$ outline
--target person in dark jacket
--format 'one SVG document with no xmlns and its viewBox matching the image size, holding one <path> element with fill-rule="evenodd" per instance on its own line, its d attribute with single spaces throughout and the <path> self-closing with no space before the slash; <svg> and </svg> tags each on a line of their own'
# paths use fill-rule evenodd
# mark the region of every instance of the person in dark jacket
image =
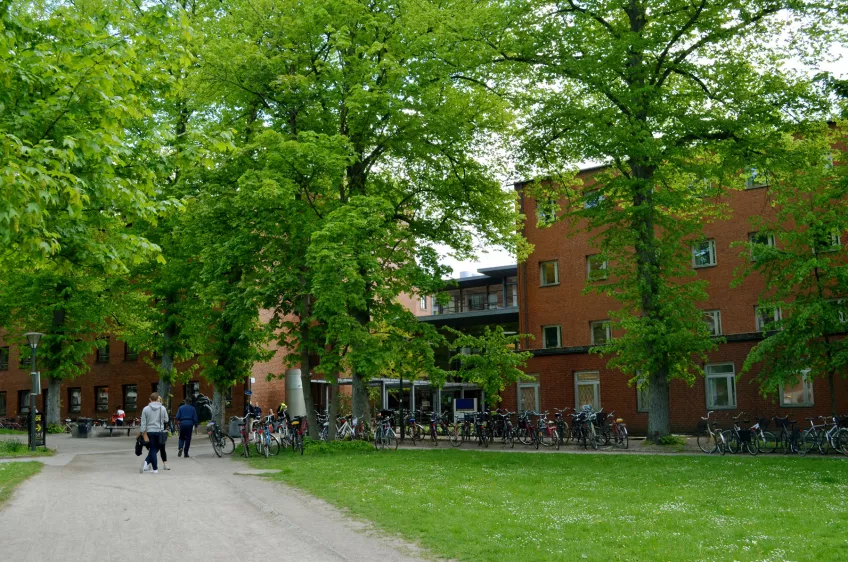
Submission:
<svg viewBox="0 0 848 562">
<path fill-rule="evenodd" d="M 175 417 L 179 424 L 179 444 L 178 457 L 184 456 L 189 459 L 189 451 L 193 428 L 199 424 L 198 414 L 194 406 L 186 401 L 183 401 L 177 412 Z"/>
</svg>

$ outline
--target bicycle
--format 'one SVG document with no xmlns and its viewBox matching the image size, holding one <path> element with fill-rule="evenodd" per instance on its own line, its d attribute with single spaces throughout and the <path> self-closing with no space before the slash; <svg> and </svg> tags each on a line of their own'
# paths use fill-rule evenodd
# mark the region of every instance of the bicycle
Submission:
<svg viewBox="0 0 848 562">
<path fill-rule="evenodd" d="M 756 447 L 759 452 L 773 453 L 776 449 L 777 443 L 775 435 L 770 431 L 765 431 L 771 420 L 767 418 L 758 418 L 758 421 L 750 429 L 752 436 L 752 440 L 756 441 Z"/>
<path fill-rule="evenodd" d="M 487 414 L 484 412 L 479 412 L 474 415 L 474 420 L 475 437 L 479 446 L 483 446 L 484 448 L 488 448 L 489 440 L 487 433 L 487 424 L 486 420 Z"/>
<path fill-rule="evenodd" d="M 354 430 L 352 424 L 352 415 L 346 416 L 338 416 L 336 422 L 336 439 L 341 440 L 353 440 L 354 436 Z"/>
<path fill-rule="evenodd" d="M 554 409 L 555 423 L 559 437 L 560 444 L 564 444 L 567 443 L 571 436 L 569 426 L 564 417 L 566 411 L 571 408 L 566 407 L 564 409 Z"/>
<path fill-rule="evenodd" d="M 234 417 L 230 419 L 238 421 L 238 422 L 242 444 L 242 455 L 247 458 L 249 458 L 251 441 L 249 424 L 253 417 L 253 414 L 249 414 L 243 417 Z"/>
<path fill-rule="evenodd" d="M 823 416 L 804 418 L 811 423 L 811 428 L 803 432 L 799 454 L 806 456 L 815 445 L 823 456 L 829 453 L 830 447 L 844 455 L 848 454 L 848 429 L 840 428 L 838 418 L 834 416 L 829 416 L 833 421 L 827 422 L 828 417 Z M 826 420 L 823 424 L 817 425 L 813 422 L 817 419 Z M 828 422 L 833 424 L 830 429 L 825 429 Z"/>
<path fill-rule="evenodd" d="M 397 436 L 394 430 L 393 423 L 394 411 L 388 410 L 381 410 L 378 414 L 375 430 L 374 443 L 375 449 L 384 449 L 389 448 L 396 451 L 398 445 L 398 441 Z"/>
<path fill-rule="evenodd" d="M 629 440 L 627 428 L 622 418 L 615 418 L 615 410 L 609 413 L 608 418 L 611 422 L 609 432 L 614 445 L 619 448 L 627 449 L 629 445 Z"/>
<path fill-rule="evenodd" d="M 728 451 L 733 454 L 746 451 L 750 454 L 756 456 L 759 452 L 757 440 L 752 439 L 751 431 L 746 430 L 742 430 L 739 424 L 739 420 L 745 414 L 741 411 L 738 415 L 731 417 L 733 424 L 732 428 L 722 432 Z M 743 423 L 748 423 L 748 420 L 743 420 Z"/>
<path fill-rule="evenodd" d="M 230 454 L 234 451 L 235 445 L 233 439 L 222 431 L 215 421 L 209 421 L 206 426 L 208 435 L 212 444 L 214 451 L 218 457 L 222 457 L 225 454 Z"/>
<path fill-rule="evenodd" d="M 304 455 L 304 441 L 303 437 L 306 425 L 305 416 L 294 416 L 289 423 L 289 438 L 293 453 L 297 453 L 299 449 L 301 455 Z"/>
<path fill-rule="evenodd" d="M 780 433 L 775 440 L 775 447 L 773 452 L 780 448 L 783 454 L 794 453 L 799 453 L 801 432 L 795 428 L 796 420 L 789 420 L 789 414 L 783 417 L 773 416 L 772 419 L 780 429 Z M 787 426 L 791 425 L 791 431 Z"/>
<path fill-rule="evenodd" d="M 450 436 L 450 441 L 452 446 L 457 447 L 461 446 L 465 441 L 469 441 L 471 437 L 472 428 L 474 424 L 474 414 L 466 413 L 462 421 L 454 425 L 454 431 Z"/>
<path fill-rule="evenodd" d="M 259 440 L 255 443 L 257 455 L 263 455 L 267 458 L 271 455 L 278 455 L 280 451 L 280 445 L 276 437 L 272 435 L 272 431 L 273 415 L 268 415 L 259 430 Z"/>
<path fill-rule="evenodd" d="M 501 437 L 502 445 L 505 449 L 507 446 L 514 449 L 515 443 L 515 438 L 514 429 L 511 420 L 511 415 L 515 414 L 515 412 L 504 411 L 498 414 L 501 425 Z"/>
<path fill-rule="evenodd" d="M 711 454 L 717 451 L 723 456 L 726 452 L 727 448 L 725 438 L 717 423 L 709 421 L 710 415 L 715 412 L 709 410 L 706 417 L 701 417 L 704 423 L 705 427 L 704 431 L 699 431 L 697 437 L 697 443 L 699 447 L 704 453 Z"/>
<path fill-rule="evenodd" d="M 521 443 L 527 446 L 534 445 L 535 441 L 535 432 L 530 419 L 531 411 L 523 411 L 518 416 L 518 427 L 516 436 Z"/>
</svg>

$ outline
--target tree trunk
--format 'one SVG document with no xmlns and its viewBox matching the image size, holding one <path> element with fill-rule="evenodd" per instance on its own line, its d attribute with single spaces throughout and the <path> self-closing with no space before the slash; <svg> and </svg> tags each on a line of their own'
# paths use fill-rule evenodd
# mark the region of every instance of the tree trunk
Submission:
<svg viewBox="0 0 848 562">
<path fill-rule="evenodd" d="M 311 317 L 311 305 L 308 295 L 304 295 L 301 301 L 300 330 L 301 336 L 301 348 L 300 352 L 301 358 L 300 364 L 302 389 L 305 405 L 309 431 L 309 435 L 312 439 L 317 440 L 320 432 L 315 412 L 315 404 L 313 399 L 311 386 L 312 378 L 311 370 L 312 368 L 308 344 L 309 338 L 309 320 Z M 302 283 L 306 281 L 301 277 Z"/>
<path fill-rule="evenodd" d="M 658 443 L 661 438 L 670 434 L 670 422 L 669 415 L 670 407 L 669 384 L 666 371 L 662 370 L 651 374 L 649 378 L 649 414 L 647 439 Z"/>
<path fill-rule="evenodd" d="M 338 415 L 340 403 L 339 391 L 338 372 L 335 376 L 335 380 L 331 385 L 330 393 L 331 393 L 329 406 L 328 419 L 328 440 L 331 441 L 335 440 L 337 436 L 336 427 L 336 419 Z"/>
<path fill-rule="evenodd" d="M 352 415 L 360 420 L 370 420 L 368 404 L 369 396 L 367 386 L 363 377 L 354 370 L 352 374 Z"/>
<path fill-rule="evenodd" d="M 60 405 L 60 397 L 62 380 L 48 375 L 48 399 L 46 415 L 47 424 L 59 424 L 61 416 Z"/>
<path fill-rule="evenodd" d="M 219 427 L 223 428 L 226 416 L 226 412 L 223 388 L 216 382 L 214 386 L 212 408 L 213 406 L 213 413 L 212 418 Z"/>
<path fill-rule="evenodd" d="M 159 376 L 160 376 L 157 386 L 157 391 L 169 412 L 171 411 L 171 384 L 173 373 L 173 360 L 171 347 L 171 343 L 175 336 L 176 331 L 170 320 L 163 331 L 164 343 L 162 350 L 162 357 Z"/>
</svg>

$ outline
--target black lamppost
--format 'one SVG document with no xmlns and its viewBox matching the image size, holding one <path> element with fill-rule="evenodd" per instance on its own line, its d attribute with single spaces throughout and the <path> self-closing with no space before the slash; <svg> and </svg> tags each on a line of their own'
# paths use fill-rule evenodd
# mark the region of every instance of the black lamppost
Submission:
<svg viewBox="0 0 848 562">
<path fill-rule="evenodd" d="M 31 349 L 31 367 L 32 387 L 30 395 L 30 425 L 29 429 L 30 437 L 30 447 L 31 451 L 36 451 L 35 416 L 35 398 L 40 392 L 40 382 L 38 373 L 36 369 L 36 352 L 38 344 L 43 334 L 36 332 L 31 332 L 24 334 Z"/>
</svg>

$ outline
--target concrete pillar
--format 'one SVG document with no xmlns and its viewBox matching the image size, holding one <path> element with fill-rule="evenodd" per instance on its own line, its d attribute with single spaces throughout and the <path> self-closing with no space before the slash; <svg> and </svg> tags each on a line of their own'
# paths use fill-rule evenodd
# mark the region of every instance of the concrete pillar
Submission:
<svg viewBox="0 0 848 562">
<path fill-rule="evenodd" d="M 441 388 L 437 388 L 435 392 L 435 400 L 434 411 L 439 414 L 441 414 Z"/>
<path fill-rule="evenodd" d="M 415 402 L 415 383 L 411 381 L 410 390 L 410 412 L 413 416 L 416 409 Z"/>
<path fill-rule="evenodd" d="M 385 381 L 383 380 L 381 383 L 382 408 L 384 410 L 388 408 L 388 399 L 387 386 Z"/>
<path fill-rule="evenodd" d="M 286 371 L 286 397 L 289 415 L 292 416 L 306 416 L 306 409 L 303 392 L 301 373 L 301 369 L 290 369 Z"/>
</svg>

